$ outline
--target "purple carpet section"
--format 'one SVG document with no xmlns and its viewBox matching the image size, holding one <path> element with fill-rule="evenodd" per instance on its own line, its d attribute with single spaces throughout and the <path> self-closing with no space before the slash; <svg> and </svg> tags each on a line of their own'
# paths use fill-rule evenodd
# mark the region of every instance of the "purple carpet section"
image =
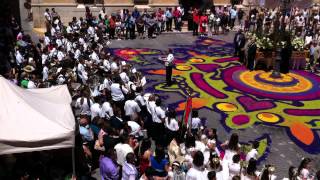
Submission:
<svg viewBox="0 0 320 180">
<path fill-rule="evenodd" d="M 250 121 L 249 117 L 246 115 L 237 115 L 233 117 L 232 120 L 233 123 L 239 126 L 246 124 Z"/>
<path fill-rule="evenodd" d="M 220 65 L 214 64 L 191 64 L 201 71 L 209 73 L 214 72 L 219 66 Z"/>
<path fill-rule="evenodd" d="M 237 100 L 244 108 L 247 111 L 245 112 L 250 112 L 269 109 L 276 107 L 276 105 L 270 100 L 257 100 L 251 97 L 245 96 L 240 96 L 242 97 L 238 97 Z"/>
<path fill-rule="evenodd" d="M 203 74 L 199 73 L 191 73 L 191 75 L 190 76 L 193 83 L 202 90 L 211 95 L 212 96 L 213 96 L 220 99 L 224 99 L 228 97 L 227 95 L 217 90 L 207 83 L 205 79 L 203 78 Z"/>
<path fill-rule="evenodd" d="M 297 116 L 320 116 L 320 109 L 284 109 L 284 112 L 287 114 Z"/>
<path fill-rule="evenodd" d="M 215 60 L 213 61 L 217 63 L 222 63 L 234 61 L 238 61 L 240 59 L 237 57 L 231 57 L 229 58 L 223 58 Z"/>
</svg>

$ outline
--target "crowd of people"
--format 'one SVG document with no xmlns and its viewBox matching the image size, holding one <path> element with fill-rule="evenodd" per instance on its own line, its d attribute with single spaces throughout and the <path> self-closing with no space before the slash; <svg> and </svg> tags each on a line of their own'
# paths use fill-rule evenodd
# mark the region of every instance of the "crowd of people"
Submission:
<svg viewBox="0 0 320 180">
<path fill-rule="evenodd" d="M 92 27 L 95 27 L 98 35 L 107 36 L 111 39 L 134 39 L 137 37 L 141 39 L 146 37 L 153 38 L 165 31 L 181 31 L 182 25 L 182 16 L 184 15 L 184 11 L 183 7 L 167 8 L 164 10 L 160 8 L 155 11 L 149 11 L 145 8 L 143 12 L 140 12 L 136 7 L 131 13 L 128 9 L 124 9 L 117 12 L 114 12 L 108 15 L 103 7 L 98 16 L 94 16 L 91 11 L 89 7 L 86 7 L 86 11 L 85 18 L 77 19 L 75 16 L 65 29 L 63 29 L 59 16 L 53 7 L 50 11 L 48 8 L 44 14 L 45 18 L 47 32 L 51 32 L 51 34 L 64 31 L 64 30 L 69 33 L 79 32 L 84 26 L 88 26 L 89 30 L 88 34 L 93 32 Z M 174 30 L 173 27 L 173 22 L 174 24 Z"/>
<path fill-rule="evenodd" d="M 238 134 L 232 134 L 229 140 L 222 142 L 218 137 L 217 129 L 207 127 L 196 110 L 192 111 L 192 120 L 187 126 L 177 116 L 175 109 L 168 108 L 157 94 L 144 93 L 143 89 L 147 79 L 133 66 L 111 54 L 108 47 L 111 38 L 135 38 L 136 26 L 139 36 L 143 38 L 145 29 L 150 38 L 154 36 L 155 32 L 159 34 L 164 30 L 171 31 L 172 21 L 174 21 L 176 30 L 181 30 L 181 17 L 184 13 L 178 8 L 158 11 L 152 14 L 135 10 L 131 14 L 127 9 L 121 14 L 114 13 L 108 16 L 102 8 L 97 18 L 92 15 L 89 8 L 86 8 L 85 18 L 74 19 L 65 27 L 61 21 L 58 13 L 53 9 L 44 13 L 47 31 L 44 36 L 37 42 L 33 42 L 29 36 L 12 20 L 12 32 L 16 38 L 15 45 L 15 57 L 11 64 L 11 70 L 3 75 L 13 83 L 26 89 L 50 87 L 56 85 L 67 84 L 74 101 L 72 105 L 78 126 L 78 132 L 76 136 L 76 179 L 90 179 L 94 169 L 99 168 L 101 180 L 132 180 L 137 179 L 146 180 L 157 179 L 192 180 L 205 179 L 260 180 L 276 179 L 274 165 L 265 165 L 260 171 L 257 166 L 259 142 L 253 142 L 250 152 L 244 152 L 241 147 Z M 314 179 L 320 179 L 320 172 L 313 174 L 312 159 L 304 158 L 298 168 L 290 166 L 288 176 L 290 180 L 301 179 L 305 180 Z M 19 175 L 21 179 L 53 179 L 45 168 L 40 168 L 30 173 L 27 166 L 25 172 Z M 212 22 L 209 15 L 209 21 L 202 17 L 198 17 L 195 9 L 193 27 L 200 23 L 200 33 L 206 32 L 203 25 L 205 21 Z M 236 17 L 241 20 L 238 10 L 232 9 L 230 25 L 232 29 Z M 170 50 L 167 60 L 171 62 L 173 57 Z M 223 33 L 226 29 L 227 24 L 220 25 Z M 171 83 L 171 77 L 168 78 L 166 83 Z"/>
</svg>

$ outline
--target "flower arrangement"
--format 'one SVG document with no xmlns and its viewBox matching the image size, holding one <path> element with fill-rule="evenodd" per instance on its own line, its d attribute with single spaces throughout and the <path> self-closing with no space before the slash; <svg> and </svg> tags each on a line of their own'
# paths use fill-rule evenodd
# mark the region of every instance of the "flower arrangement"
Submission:
<svg viewBox="0 0 320 180">
<path fill-rule="evenodd" d="M 257 37 L 256 40 L 257 48 L 259 48 L 261 50 L 272 50 L 274 48 L 274 44 L 272 40 L 268 37 L 260 37 L 262 38 Z"/>
<path fill-rule="evenodd" d="M 291 41 L 293 42 L 291 42 L 294 49 L 294 50 L 299 51 L 303 51 L 304 49 L 304 45 L 305 43 L 303 39 L 298 37 L 296 37 Z"/>
<path fill-rule="evenodd" d="M 285 41 L 281 41 L 276 44 L 278 46 L 276 47 L 285 48 L 287 44 Z"/>
</svg>

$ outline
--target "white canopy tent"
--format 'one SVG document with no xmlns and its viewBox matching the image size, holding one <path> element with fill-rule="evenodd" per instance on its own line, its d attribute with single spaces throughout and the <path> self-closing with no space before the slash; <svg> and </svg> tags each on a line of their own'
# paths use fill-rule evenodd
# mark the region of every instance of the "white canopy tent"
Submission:
<svg viewBox="0 0 320 180">
<path fill-rule="evenodd" d="M 42 89 L 22 89 L 4 78 L 0 76 L 0 154 L 7 154 L 45 150 L 65 148 L 69 148 L 74 146 L 74 141 L 75 121 L 72 110 L 70 105 L 72 100 L 70 94 L 66 85 Z"/>
</svg>

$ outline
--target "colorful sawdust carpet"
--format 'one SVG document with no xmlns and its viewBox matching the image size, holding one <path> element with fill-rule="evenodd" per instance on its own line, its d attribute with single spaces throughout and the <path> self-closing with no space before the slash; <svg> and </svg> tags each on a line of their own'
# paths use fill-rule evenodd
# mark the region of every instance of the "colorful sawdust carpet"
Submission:
<svg viewBox="0 0 320 180">
<path fill-rule="evenodd" d="M 270 72 L 258 71 L 249 71 L 239 63 L 237 58 L 232 57 L 233 51 L 232 44 L 221 40 L 205 38 L 201 38 L 191 45 L 172 45 L 175 58 L 175 68 L 173 71 L 173 77 L 176 82 L 173 86 L 167 87 L 164 81 L 158 82 L 154 88 L 156 91 L 181 93 L 185 98 L 189 95 L 193 97 L 193 108 L 196 109 L 206 108 L 221 113 L 222 117 L 221 122 L 227 131 L 234 129 L 242 129 L 261 124 L 281 128 L 285 128 L 289 138 L 305 151 L 312 154 L 320 154 L 320 140 L 316 131 L 320 129 L 320 77 L 314 74 L 304 71 L 293 71 L 284 75 L 279 79 L 274 79 L 270 77 Z M 160 64 L 160 61 L 154 60 L 160 55 L 166 54 L 163 51 L 153 49 L 113 49 L 112 53 L 116 55 L 124 60 L 146 65 Z M 165 71 L 164 67 L 160 68 L 147 68 L 141 67 L 142 71 L 150 75 L 165 75 Z M 177 103 L 177 111 L 184 111 L 185 102 L 183 100 Z"/>
</svg>

